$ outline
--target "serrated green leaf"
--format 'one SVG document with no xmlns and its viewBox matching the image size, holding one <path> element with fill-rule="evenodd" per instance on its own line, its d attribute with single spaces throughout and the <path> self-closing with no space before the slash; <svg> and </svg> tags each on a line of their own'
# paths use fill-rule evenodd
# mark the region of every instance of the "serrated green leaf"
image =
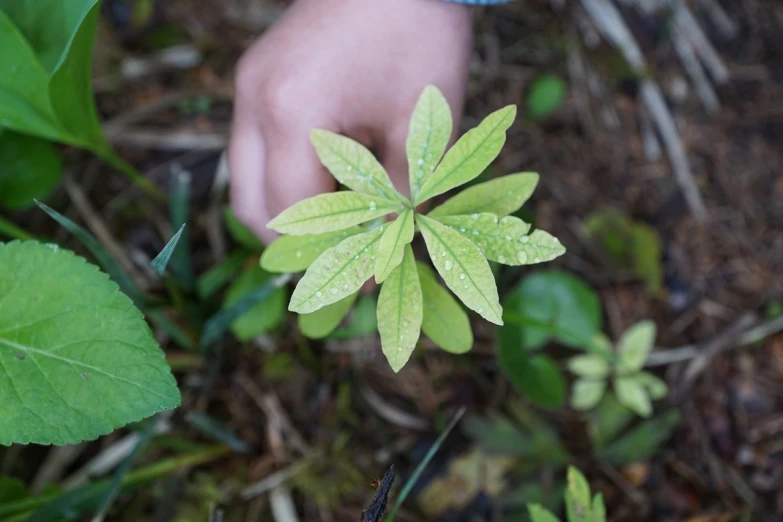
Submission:
<svg viewBox="0 0 783 522">
<path fill-rule="evenodd" d="M 622 373 L 629 373 L 639 371 L 643 366 L 654 344 L 656 332 L 656 327 L 654 322 L 646 320 L 636 323 L 624 332 L 618 342 L 618 349 L 619 371 Z"/>
<path fill-rule="evenodd" d="M 596 407 L 604 395 L 607 385 L 606 379 L 598 379 L 580 378 L 575 381 L 573 385 L 571 401 L 571 407 L 580 411 L 587 411 Z"/>
<path fill-rule="evenodd" d="M 591 513 L 591 494 L 589 485 L 583 474 L 576 467 L 569 467 L 567 475 L 568 486 L 566 492 L 566 511 L 569 522 L 589 522 Z"/>
<path fill-rule="evenodd" d="M 592 511 L 592 515 L 591 522 L 606 522 L 606 510 L 602 494 L 598 493 L 593 497 Z"/>
<path fill-rule="evenodd" d="M 553 514 L 542 506 L 535 504 L 528 504 L 528 513 L 532 522 L 560 522 L 560 520 Z"/>
<path fill-rule="evenodd" d="M 441 92 L 434 86 L 430 85 L 425 88 L 418 101 L 411 117 L 408 136 L 406 142 L 406 151 L 409 167 L 409 181 L 412 199 L 415 200 L 422 184 L 428 178 L 443 155 L 450 139 L 453 125 L 450 107 Z"/>
<path fill-rule="evenodd" d="M 408 204 L 407 199 L 394 188 L 388 174 L 372 153 L 366 147 L 347 137 L 323 129 L 313 129 L 310 134 L 311 141 L 321 162 L 340 183 L 355 191 L 378 198 L 400 201 Z"/>
<path fill-rule="evenodd" d="M 473 334 L 468 316 L 462 307 L 452 296 L 449 292 L 438 283 L 431 268 L 423 263 L 417 263 L 417 267 L 421 284 L 424 307 L 421 331 L 440 347 L 448 352 L 458 354 L 467 352 L 471 349 L 473 342 Z"/>
<path fill-rule="evenodd" d="M 32 205 L 36 199 L 45 199 L 57 185 L 62 173 L 62 163 L 59 152 L 50 142 L 30 136 L 4 131 L 0 127 L 0 206 L 13 210 L 26 208 Z"/>
<path fill-rule="evenodd" d="M 32 241 L 0 244 L 0 419 L 0 444 L 22 443 L 67 444 L 94 439 L 124 425 L 179 405 L 180 396 L 163 354 L 139 311 L 106 275 L 71 252 Z"/>
<path fill-rule="evenodd" d="M 640 372 L 635 375 L 636 379 L 645 387 L 649 395 L 652 400 L 659 400 L 664 398 L 668 393 L 668 387 L 666 383 L 656 376 L 648 372 Z"/>
<path fill-rule="evenodd" d="M 539 174 L 530 172 L 522 172 L 503 176 L 466 188 L 431 211 L 426 215 L 433 217 L 460 215 L 469 215 L 475 213 L 491 213 L 501 217 L 505 216 L 517 211 L 531 196 L 539 180 Z"/>
<path fill-rule="evenodd" d="M 261 267 L 270 272 L 277 273 L 292 273 L 306 270 L 324 251 L 338 244 L 348 237 L 360 233 L 364 230 L 358 226 L 343 230 L 314 235 L 309 234 L 298 236 L 283 235 L 274 240 L 264 251 L 260 260 Z"/>
<path fill-rule="evenodd" d="M 409 245 L 405 247 L 403 260 L 391 273 L 381 288 L 377 307 L 378 326 L 383 352 L 394 372 L 398 372 L 408 361 L 419 339 L 423 315 L 422 291 L 412 249 Z"/>
<path fill-rule="evenodd" d="M 275 289 L 272 293 L 249 309 L 231 323 L 231 332 L 240 340 L 245 341 L 264 334 L 279 324 L 284 319 L 287 290 L 284 286 Z M 272 274 L 264 270 L 258 264 L 253 264 L 234 281 L 227 291 L 223 307 L 227 309 L 271 280 Z"/>
<path fill-rule="evenodd" d="M 314 339 L 320 339 L 325 337 L 332 333 L 342 321 L 351 309 L 358 295 L 358 291 L 338 301 L 309 314 L 302 314 L 298 315 L 298 325 L 303 334 L 309 338 Z"/>
<path fill-rule="evenodd" d="M 412 241 L 414 234 L 414 214 L 411 209 L 407 209 L 400 214 L 397 219 L 388 225 L 379 243 L 376 262 L 375 263 L 375 279 L 376 283 L 382 283 L 388 276 L 399 264 L 403 258 L 405 247 Z"/>
<path fill-rule="evenodd" d="M 320 234 L 342 230 L 405 208 L 398 202 L 355 192 L 343 191 L 318 195 L 299 202 L 285 210 L 269 222 L 267 227 L 281 233 L 295 235 Z"/>
<path fill-rule="evenodd" d="M 499 325 L 503 324 L 502 313 L 494 277 L 485 258 L 474 244 L 447 226 L 425 216 L 417 215 L 416 219 L 421 231 L 431 258 L 438 272 L 449 287 L 465 305 L 489 321 Z"/>
<path fill-rule="evenodd" d="M 310 313 L 338 301 L 359 290 L 366 280 L 370 278 L 373 272 L 378 243 L 385 229 L 385 225 L 345 239 L 337 245 L 326 250 L 309 267 L 293 293 L 289 305 L 289 310 L 299 313 Z"/>
<path fill-rule="evenodd" d="M 649 417 L 652 413 L 652 405 L 646 388 L 637 377 L 637 374 L 625 377 L 617 377 L 614 381 L 614 389 L 618 402 L 630 409 L 642 417 Z"/>
<path fill-rule="evenodd" d="M 417 205 L 431 198 L 463 184 L 478 176 L 498 155 L 506 140 L 506 131 L 513 123 L 516 113 L 516 107 L 512 105 L 503 108 L 490 114 L 475 128 L 469 131 L 459 139 L 455 145 L 448 151 L 433 173 L 425 181 L 413 203 Z"/>
<path fill-rule="evenodd" d="M 611 369 L 608 361 L 603 357 L 593 354 L 586 354 L 573 357 L 569 360 L 568 366 L 570 371 L 577 375 L 594 379 L 600 379 L 608 376 Z"/>
</svg>

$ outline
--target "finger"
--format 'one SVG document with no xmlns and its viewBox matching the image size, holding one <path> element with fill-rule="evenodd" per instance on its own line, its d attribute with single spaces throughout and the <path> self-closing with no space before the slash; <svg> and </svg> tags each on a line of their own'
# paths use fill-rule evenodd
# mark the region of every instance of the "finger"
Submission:
<svg viewBox="0 0 783 522">
<path fill-rule="evenodd" d="M 410 189 L 408 175 L 408 165 L 406 153 L 406 141 L 408 129 L 408 125 L 406 121 L 405 123 L 399 123 L 390 127 L 383 138 L 380 148 L 381 161 L 384 167 L 387 171 L 396 189 L 406 196 L 410 196 Z"/>
<path fill-rule="evenodd" d="M 242 113 L 238 104 L 232 129 L 231 138 L 228 149 L 228 158 L 230 178 L 230 201 L 233 211 L 237 218 L 267 244 L 276 236 L 264 227 L 270 218 L 266 205 L 265 185 L 264 181 L 265 175 L 266 149 L 261 128 Z"/>
</svg>

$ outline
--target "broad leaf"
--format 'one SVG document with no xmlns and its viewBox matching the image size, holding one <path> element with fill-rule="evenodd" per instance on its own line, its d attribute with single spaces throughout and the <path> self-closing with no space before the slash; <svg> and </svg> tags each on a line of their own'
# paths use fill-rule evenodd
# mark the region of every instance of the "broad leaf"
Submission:
<svg viewBox="0 0 783 522">
<path fill-rule="evenodd" d="M 528 513 L 530 517 L 531 522 L 561 522 L 556 516 L 546 509 L 539 505 L 535 504 L 528 504 Z"/>
<path fill-rule="evenodd" d="M 617 399 L 620 403 L 633 411 L 643 417 L 649 417 L 652 412 L 652 406 L 650 398 L 644 385 L 635 375 L 624 377 L 617 377 L 614 381 L 614 388 Z"/>
<path fill-rule="evenodd" d="M 409 167 L 409 181 L 412 200 L 416 199 L 422 184 L 428 178 L 443 155 L 450 139 L 453 125 L 450 107 L 440 91 L 435 86 L 427 86 L 420 97 L 410 120 L 409 131 L 406 143 L 406 151 Z"/>
<path fill-rule="evenodd" d="M 635 378 L 646 388 L 648 394 L 652 400 L 659 400 L 665 398 L 668 392 L 668 387 L 666 383 L 656 376 L 648 372 L 640 372 L 635 374 Z"/>
<path fill-rule="evenodd" d="M 493 275 L 486 260 L 477 247 L 457 232 L 433 219 L 417 215 L 417 220 L 433 263 L 443 280 L 465 305 L 492 323 L 502 324 L 502 309 L 499 303 L 497 289 Z"/>
<path fill-rule="evenodd" d="M 261 267 L 270 272 L 277 273 L 292 273 L 306 270 L 324 251 L 336 245 L 348 237 L 362 232 L 362 228 L 354 227 L 349 229 L 314 235 L 289 236 L 285 235 L 274 240 L 264 251 L 260 260 Z"/>
<path fill-rule="evenodd" d="M 267 227 L 281 233 L 294 235 L 319 234 L 341 230 L 403 209 L 402 205 L 398 202 L 355 192 L 344 191 L 317 195 L 299 202 L 285 210 L 269 222 Z"/>
<path fill-rule="evenodd" d="M 569 360 L 568 366 L 570 371 L 577 375 L 594 379 L 599 379 L 607 377 L 611 370 L 609 363 L 606 358 L 593 354 L 586 354 L 573 357 Z"/>
<path fill-rule="evenodd" d="M 501 368 L 517 390 L 538 405 L 547 408 L 559 407 L 565 399 L 567 390 L 565 378 L 555 362 L 550 357 L 542 355 L 534 355 L 524 350 L 521 346 L 514 349 L 507 345 L 501 345 L 499 349 L 499 360 Z"/>
<path fill-rule="evenodd" d="M 411 246 L 405 246 L 403 261 L 393 270 L 382 287 L 379 295 L 377 312 L 378 320 L 378 329 L 381 340 L 383 352 L 393 370 L 397 372 L 407 363 L 419 339 L 422 321 L 422 292 L 413 252 Z"/>
<path fill-rule="evenodd" d="M 468 316 L 460 304 L 453 298 L 451 294 L 438 283 L 431 268 L 423 263 L 418 263 L 417 265 L 422 291 L 424 306 L 422 328 L 422 332 L 440 347 L 449 352 L 457 354 L 465 353 L 471 349 L 473 342 L 473 334 Z"/>
<path fill-rule="evenodd" d="M 58 151 L 50 142 L 37 138 L 0 129 L 0 206 L 10 209 L 21 209 L 31 206 L 36 199 L 45 199 L 57 185 L 62 173 L 62 162 Z"/>
<path fill-rule="evenodd" d="M 231 323 L 231 331 L 239 340 L 246 341 L 265 333 L 279 324 L 284 317 L 287 291 L 284 286 L 276 289 L 264 299 L 252 307 Z M 227 309 L 263 285 L 272 278 L 271 274 L 265 271 L 259 266 L 254 264 L 241 274 L 229 288 L 222 308 Z"/>
<path fill-rule="evenodd" d="M 502 176 L 470 187 L 463 190 L 428 213 L 429 217 L 436 217 L 458 215 L 467 215 L 475 213 L 491 213 L 501 217 L 505 216 L 517 211 L 531 196 L 539 180 L 539 174 L 530 172 L 524 172 Z"/>
<path fill-rule="evenodd" d="M 388 225 L 379 243 L 377 257 L 375 265 L 375 282 L 382 283 L 388 276 L 399 264 L 402 261 L 405 248 L 412 241 L 414 233 L 414 214 L 411 209 L 407 209 L 400 214 L 397 219 Z"/>
<path fill-rule="evenodd" d="M 567 475 L 568 484 L 566 494 L 566 511 L 569 522 L 590 522 L 591 518 L 591 496 L 589 484 L 582 473 L 576 467 L 569 467 Z"/>
<path fill-rule="evenodd" d="M 358 291 L 338 301 L 309 314 L 302 314 L 298 315 L 298 322 L 300 329 L 304 335 L 312 339 L 320 339 L 326 337 L 335 330 L 349 312 L 358 295 Z"/>
<path fill-rule="evenodd" d="M 310 313 L 338 301 L 359 290 L 364 283 L 373 273 L 378 243 L 386 227 L 382 226 L 345 239 L 337 245 L 328 249 L 309 267 L 293 293 L 289 305 L 289 310 L 299 313 Z"/>
<path fill-rule="evenodd" d="M 180 395 L 164 358 L 140 312 L 106 275 L 69 251 L 31 241 L 0 244 L 0 419 L 0 444 L 22 443 L 67 444 L 94 439 L 126 424 L 179 405 Z"/>
<path fill-rule="evenodd" d="M 680 417 L 678 410 L 671 410 L 646 421 L 600 451 L 597 457 L 615 465 L 624 465 L 645 460 L 659 453 L 661 444 L 671 437 L 674 430 L 679 425 Z"/>
<path fill-rule="evenodd" d="M 325 130 L 315 129 L 310 132 L 311 141 L 321 162 L 339 182 L 352 190 L 378 198 L 400 201 L 407 203 L 407 199 L 394 188 L 388 174 L 372 153 L 366 147 L 347 137 Z"/>
<path fill-rule="evenodd" d="M 475 128 L 469 131 L 459 139 L 455 145 L 449 150 L 433 173 L 425 181 L 413 203 L 417 205 L 431 198 L 463 184 L 478 176 L 498 155 L 506 139 L 506 131 L 514 121 L 517 109 L 513 106 L 507 106 L 489 115 Z"/>
<path fill-rule="evenodd" d="M 623 373 L 629 373 L 639 371 L 643 366 L 654 344 L 656 331 L 656 327 L 654 322 L 647 320 L 636 323 L 623 333 L 618 342 L 619 371 Z"/>
<path fill-rule="evenodd" d="M 600 379 L 580 378 L 575 381 L 573 385 L 571 401 L 571 405 L 574 409 L 582 411 L 587 411 L 596 407 L 599 403 L 604 395 L 607 385 L 606 380 Z"/>
</svg>

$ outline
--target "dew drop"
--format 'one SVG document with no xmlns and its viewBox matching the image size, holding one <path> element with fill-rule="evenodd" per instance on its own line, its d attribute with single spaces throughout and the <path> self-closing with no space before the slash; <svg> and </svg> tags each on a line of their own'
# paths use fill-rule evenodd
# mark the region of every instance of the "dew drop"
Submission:
<svg viewBox="0 0 783 522">
<path fill-rule="evenodd" d="M 372 211 L 376 210 L 376 203 L 375 201 L 371 201 L 369 205 L 369 210 Z"/>
<path fill-rule="evenodd" d="M 541 258 L 537 256 L 535 258 L 534 256 L 533 262 L 535 263 L 539 263 L 541 262 Z"/>
<path fill-rule="evenodd" d="M 462 273 L 458 275 L 460 280 L 464 280 L 466 276 L 464 275 L 466 274 Z"/>
<path fill-rule="evenodd" d="M 321 291 L 317 291 L 316 293 L 316 297 L 320 298 L 323 295 Z"/>
<path fill-rule="evenodd" d="M 446 257 L 447 253 L 445 250 L 441 252 L 441 256 L 444 257 Z"/>
<path fill-rule="evenodd" d="M 472 234 L 475 235 L 479 235 L 479 232 L 478 231 L 474 229 L 473 231 L 472 229 Z"/>
<path fill-rule="evenodd" d="M 352 166 L 348 165 L 346 168 L 347 171 L 350 172 L 352 171 Z"/>
<path fill-rule="evenodd" d="M 460 230 L 460 232 L 464 233 L 465 231 L 466 233 L 466 229 L 463 227 L 461 227 Z"/>
<path fill-rule="evenodd" d="M 505 236 L 505 240 L 507 241 L 511 241 L 512 237 L 511 239 L 511 236 L 507 236 L 509 235 Z"/>
<path fill-rule="evenodd" d="M 450 260 L 446 260 L 444 266 L 444 267 L 446 271 L 450 271 L 451 270 L 453 266 L 453 262 Z"/>
<path fill-rule="evenodd" d="M 523 236 L 520 238 L 520 242 L 523 243 L 528 243 L 529 239 L 529 236 Z"/>
<path fill-rule="evenodd" d="M 299 250 L 297 250 L 295 256 L 296 254 L 296 258 L 301 258 L 302 256 L 302 252 Z"/>
<path fill-rule="evenodd" d="M 329 293 L 332 295 L 336 295 L 337 294 L 339 290 L 336 288 L 334 287 L 329 289 Z"/>
<path fill-rule="evenodd" d="M 502 264 L 506 261 L 504 256 L 500 255 L 499 257 L 498 255 L 498 262 Z"/>
<path fill-rule="evenodd" d="M 423 159 L 419 159 L 418 161 L 418 165 L 421 166 L 424 164 L 424 160 Z"/>
<path fill-rule="evenodd" d="M 477 213 L 473 213 L 471 216 L 471 217 L 474 221 L 479 219 L 479 214 Z"/>
<path fill-rule="evenodd" d="M 356 260 L 360 259 L 359 258 L 359 255 L 357 255 L 353 258 Z"/>
<path fill-rule="evenodd" d="M 485 311 L 484 310 L 481 306 L 480 308 L 477 309 L 479 310 L 477 310 L 479 314 L 481 314 Z"/>
<path fill-rule="evenodd" d="M 525 264 L 527 261 L 528 257 L 526 253 L 521 250 L 517 252 L 517 257 L 519 261 L 521 264 Z"/>
</svg>

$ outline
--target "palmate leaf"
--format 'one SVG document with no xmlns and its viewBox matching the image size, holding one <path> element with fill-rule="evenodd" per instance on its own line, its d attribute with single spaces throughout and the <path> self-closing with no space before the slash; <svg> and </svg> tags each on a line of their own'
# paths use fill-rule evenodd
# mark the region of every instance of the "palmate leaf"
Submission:
<svg viewBox="0 0 783 522">
<path fill-rule="evenodd" d="M 422 307 L 422 291 L 412 249 L 409 245 L 405 247 L 403 260 L 391 273 L 381 288 L 377 304 L 378 325 L 383 351 L 392 369 L 397 372 L 404 366 L 412 354 L 420 335 L 423 314 Z"/>
<path fill-rule="evenodd" d="M 496 158 L 505 142 L 507 130 L 513 122 L 516 114 L 516 106 L 507 106 L 489 115 L 475 128 L 469 131 L 459 139 L 455 145 L 449 150 L 435 170 L 424 182 L 413 204 L 417 205 L 431 198 L 463 184 L 475 178 Z"/>
<path fill-rule="evenodd" d="M 372 275 L 379 241 L 386 227 L 385 225 L 345 239 L 337 245 L 326 250 L 309 267 L 293 293 L 289 305 L 289 310 L 298 313 L 311 313 L 323 307 L 336 302 L 357 291 Z"/>
<path fill-rule="evenodd" d="M 388 276 L 399 264 L 402 261 L 405 247 L 412 241 L 414 233 L 414 214 L 412 210 L 408 209 L 400 214 L 397 219 L 388 225 L 379 243 L 377 257 L 375 265 L 375 279 L 377 283 L 382 283 Z"/>
<path fill-rule="evenodd" d="M 425 216 L 417 215 L 416 220 L 419 225 L 432 261 L 438 272 L 449 287 L 465 305 L 489 321 L 499 325 L 503 324 L 502 313 L 494 277 L 485 258 L 474 244 L 449 227 Z"/>
<path fill-rule="evenodd" d="M 380 198 L 399 201 L 407 204 L 408 200 L 394 188 L 388 175 L 384 168 L 367 148 L 350 138 L 323 129 L 313 129 L 310 134 L 312 143 L 321 162 L 340 183 L 357 192 Z"/>
<path fill-rule="evenodd" d="M 462 191 L 429 212 L 428 217 L 437 217 L 459 215 L 469 215 L 475 213 L 491 213 L 501 217 L 508 215 L 518 210 L 531 196 L 539 180 L 539 174 L 530 172 L 525 172 L 502 176 L 492 180 L 472 186 Z"/>
<path fill-rule="evenodd" d="M 644 365 L 655 341 L 656 327 L 653 321 L 647 320 L 636 323 L 623 333 L 618 342 L 618 347 L 619 371 L 622 373 L 630 373 L 639 371 Z"/>
<path fill-rule="evenodd" d="M 326 250 L 338 244 L 348 237 L 363 232 L 361 227 L 352 227 L 348 229 L 320 234 L 310 234 L 298 236 L 285 235 L 278 238 L 265 249 L 260 260 L 261 267 L 270 272 L 277 273 L 290 273 L 304 271 Z"/>
<path fill-rule="evenodd" d="M 473 342 L 473 334 L 468 316 L 462 307 L 452 296 L 449 292 L 438 283 L 431 268 L 423 263 L 417 263 L 424 305 L 422 327 L 422 332 L 441 348 L 451 353 L 459 354 L 467 352 L 471 349 Z"/>
<path fill-rule="evenodd" d="M 312 339 L 320 339 L 325 337 L 332 333 L 342 321 L 348 313 L 356 300 L 358 291 L 338 301 L 309 314 L 300 314 L 298 317 L 298 322 L 300 329 L 304 335 Z"/>
<path fill-rule="evenodd" d="M 269 222 L 267 227 L 281 233 L 294 235 L 319 234 L 335 231 L 354 226 L 402 209 L 400 202 L 390 200 L 355 192 L 345 191 L 318 195 L 299 202 L 290 207 Z"/>
<path fill-rule="evenodd" d="M 412 200 L 416 198 L 422 185 L 428 178 L 443 155 L 450 139 L 453 125 L 451 112 L 448 103 L 440 91 L 435 86 L 427 86 L 420 97 L 410 120 L 409 131 L 406 143 L 406 151 L 409 167 L 409 181 Z"/>
<path fill-rule="evenodd" d="M 124 425 L 179 405 L 180 395 L 164 357 L 141 313 L 107 276 L 82 258 L 55 246 L 30 241 L 0 244 L 0 420 L 0 444 L 22 443 L 67 444 L 94 439 Z"/>
</svg>

